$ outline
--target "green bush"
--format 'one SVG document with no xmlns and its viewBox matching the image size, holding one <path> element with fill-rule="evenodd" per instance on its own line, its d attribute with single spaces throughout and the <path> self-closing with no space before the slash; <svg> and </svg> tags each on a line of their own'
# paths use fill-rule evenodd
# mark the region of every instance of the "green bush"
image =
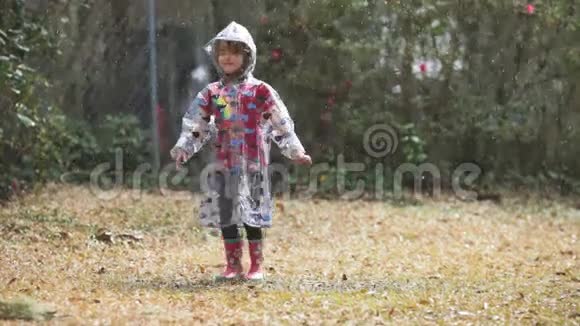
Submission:
<svg viewBox="0 0 580 326">
<path fill-rule="evenodd" d="M 3 4 L 0 23 L 0 105 L 2 112 L 0 123 L 0 199 L 5 199 L 11 194 L 35 183 L 58 179 L 65 173 L 80 175 L 82 180 L 87 181 L 89 172 L 101 163 L 110 163 L 114 167 L 116 149 L 122 149 L 124 170 L 130 171 L 147 160 L 147 140 L 136 117 L 129 114 L 106 116 L 104 120 L 91 124 L 81 120 L 73 120 L 64 115 L 47 94 L 51 85 L 42 73 L 29 65 L 37 57 L 54 58 L 58 55 L 58 44 L 45 27 L 45 22 L 36 17 L 27 15 L 22 1 L 12 0 Z"/>
<path fill-rule="evenodd" d="M 54 172 L 47 166 L 53 157 L 51 152 L 47 151 L 50 143 L 49 118 L 52 113 L 50 107 L 43 102 L 43 90 L 49 86 L 48 82 L 43 75 L 28 65 L 29 60 L 33 55 L 56 55 L 56 49 L 53 40 L 39 20 L 25 15 L 22 1 L 13 0 L 3 4 L 2 18 L 0 22 L 0 107 L 2 107 L 2 118 L 0 122 L 0 169 L 2 173 L 0 177 L 0 198 L 4 198 L 19 185 L 18 179 L 33 182 L 47 174 Z"/>
</svg>

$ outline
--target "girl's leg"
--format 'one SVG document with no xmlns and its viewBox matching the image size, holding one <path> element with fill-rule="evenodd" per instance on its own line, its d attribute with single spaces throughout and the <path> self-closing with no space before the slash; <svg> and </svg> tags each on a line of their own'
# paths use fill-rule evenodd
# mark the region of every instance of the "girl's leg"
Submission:
<svg viewBox="0 0 580 326">
<path fill-rule="evenodd" d="M 251 226 L 245 223 L 244 226 L 248 241 L 251 264 L 250 268 L 246 276 L 246 279 L 251 280 L 262 280 L 264 277 L 262 270 L 263 254 L 263 236 L 261 228 Z M 259 210 L 260 208 L 262 197 L 264 195 L 263 180 L 264 182 L 261 172 L 255 172 L 250 175 L 250 183 L 251 195 L 253 200 L 254 208 Z"/>
<path fill-rule="evenodd" d="M 251 280 L 261 280 L 265 277 L 262 270 L 263 256 L 263 236 L 261 228 L 254 227 L 244 224 L 248 241 L 251 264 L 250 268 L 246 276 L 246 279 Z"/>
<path fill-rule="evenodd" d="M 262 236 L 263 237 L 261 228 L 257 227 L 253 227 L 249 225 L 245 224 L 244 225 L 246 231 L 247 239 L 250 241 L 258 240 L 262 240 Z"/>
<path fill-rule="evenodd" d="M 240 240 L 240 236 L 239 234 L 237 225 L 229 225 L 231 226 L 223 227 L 221 228 L 222 234 L 224 240 Z"/>
<path fill-rule="evenodd" d="M 216 180 L 219 196 L 218 203 L 220 214 L 221 229 L 224 242 L 224 246 L 226 259 L 226 269 L 216 278 L 219 280 L 223 280 L 239 278 L 243 275 L 243 270 L 241 262 L 243 249 L 242 248 L 242 242 L 239 234 L 237 224 L 232 224 L 233 205 L 233 201 L 226 188 L 228 187 L 228 180 L 222 173 L 218 172 L 216 175 Z"/>
</svg>

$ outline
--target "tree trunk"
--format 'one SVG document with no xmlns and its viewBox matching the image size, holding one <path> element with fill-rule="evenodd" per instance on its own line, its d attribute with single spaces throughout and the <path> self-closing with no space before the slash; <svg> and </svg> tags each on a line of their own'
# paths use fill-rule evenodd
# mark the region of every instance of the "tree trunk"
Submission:
<svg viewBox="0 0 580 326">
<path fill-rule="evenodd" d="M 420 118 L 420 112 L 414 100 L 417 94 L 415 82 L 415 77 L 413 74 L 413 67 L 412 67 L 414 59 L 413 55 L 415 43 L 415 32 L 413 28 L 413 20 L 411 14 L 407 14 L 410 15 L 401 17 L 402 29 L 402 33 L 405 43 L 401 74 L 400 80 L 402 100 L 403 105 L 402 109 L 406 111 L 403 114 L 408 122 L 418 123 Z"/>
</svg>

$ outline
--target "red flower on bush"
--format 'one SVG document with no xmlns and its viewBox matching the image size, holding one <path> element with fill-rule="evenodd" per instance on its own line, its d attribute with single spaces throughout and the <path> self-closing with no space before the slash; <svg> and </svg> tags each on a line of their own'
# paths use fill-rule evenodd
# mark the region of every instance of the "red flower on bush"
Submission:
<svg viewBox="0 0 580 326">
<path fill-rule="evenodd" d="M 326 109 L 321 112 L 320 118 L 323 122 L 327 123 L 331 121 L 332 121 L 332 114 L 330 110 Z"/>
<path fill-rule="evenodd" d="M 327 106 L 330 107 L 334 106 L 336 102 L 336 99 L 334 95 L 332 95 L 327 98 Z"/>
<path fill-rule="evenodd" d="M 13 178 L 11 181 L 11 189 L 14 194 L 19 194 L 21 190 L 20 187 L 19 181 L 17 179 Z"/>
<path fill-rule="evenodd" d="M 278 48 L 271 50 L 271 58 L 275 61 L 280 61 L 282 57 L 283 54 L 282 49 Z"/>
<path fill-rule="evenodd" d="M 344 83 L 345 88 L 348 90 L 350 90 L 352 87 L 352 81 L 350 80 L 346 80 Z"/>
<path fill-rule="evenodd" d="M 527 14 L 531 15 L 535 13 L 535 6 L 532 4 L 527 4 L 526 6 L 526 10 Z"/>
</svg>

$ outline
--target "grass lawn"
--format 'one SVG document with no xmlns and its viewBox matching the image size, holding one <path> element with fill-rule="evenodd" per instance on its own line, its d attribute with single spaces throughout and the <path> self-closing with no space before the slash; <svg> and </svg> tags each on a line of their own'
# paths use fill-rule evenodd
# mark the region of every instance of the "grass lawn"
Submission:
<svg viewBox="0 0 580 326">
<path fill-rule="evenodd" d="M 265 255 L 266 281 L 262 283 L 214 283 L 211 276 L 224 266 L 221 239 L 207 230 L 199 229 L 196 221 L 197 201 L 187 193 L 143 194 L 127 191 L 112 200 L 98 200 L 88 188 L 50 185 L 43 190 L 0 208 L 0 317 L 17 322 L 14 318 L 46 319 L 55 324 L 193 323 L 206 324 L 474 324 L 580 324 L 580 207 L 570 199 L 544 199 L 538 196 L 521 194 L 505 195 L 501 205 L 490 202 L 463 202 L 449 196 L 435 201 L 426 198 L 413 205 L 398 205 L 392 202 L 301 200 L 277 200 L 274 227 L 266 232 Z"/>
</svg>

